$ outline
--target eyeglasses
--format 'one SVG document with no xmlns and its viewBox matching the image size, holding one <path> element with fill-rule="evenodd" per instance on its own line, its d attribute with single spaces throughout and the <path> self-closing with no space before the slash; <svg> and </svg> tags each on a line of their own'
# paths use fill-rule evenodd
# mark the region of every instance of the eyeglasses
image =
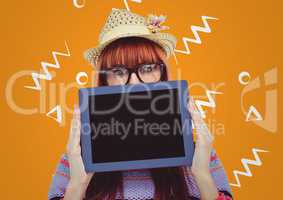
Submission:
<svg viewBox="0 0 283 200">
<path fill-rule="evenodd" d="M 114 65 L 113 67 L 98 71 L 98 73 L 104 74 L 108 84 L 110 85 L 127 84 L 128 84 L 129 81 L 132 73 L 136 74 L 138 79 L 143 83 L 157 82 L 160 81 L 162 76 L 165 65 L 164 63 L 154 63 L 146 64 L 148 63 L 144 64 L 140 64 L 134 67 L 135 68 L 130 68 L 124 65 Z"/>
</svg>

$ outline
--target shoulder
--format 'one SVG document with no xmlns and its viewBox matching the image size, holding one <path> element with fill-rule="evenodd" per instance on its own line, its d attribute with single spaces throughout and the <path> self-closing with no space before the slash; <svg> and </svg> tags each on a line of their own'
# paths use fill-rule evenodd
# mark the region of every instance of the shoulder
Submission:
<svg viewBox="0 0 283 200">
<path fill-rule="evenodd" d="M 59 174 L 63 176 L 69 177 L 69 173 L 70 171 L 69 167 L 70 167 L 67 155 L 66 153 L 63 153 L 60 158 L 59 162 L 57 166 L 57 173 L 61 173 Z"/>
<path fill-rule="evenodd" d="M 226 173 L 221 161 L 217 154 L 215 149 L 213 148 L 211 151 L 209 166 L 210 173 L 218 190 L 226 192 L 232 195 L 231 190 Z M 190 195 L 195 197 L 200 198 L 200 192 L 194 177 L 191 171 L 190 167 L 183 167 L 185 178 L 190 194 Z"/>
<path fill-rule="evenodd" d="M 60 158 L 55 171 L 52 177 L 52 179 L 48 193 L 48 199 L 63 197 L 65 193 L 66 188 L 70 178 L 70 172 L 68 158 L 66 154 L 64 152 L 60 157 Z"/>
<path fill-rule="evenodd" d="M 211 170 L 215 168 L 217 168 L 221 166 L 222 166 L 221 160 L 220 159 L 217 154 L 215 149 L 213 148 L 212 148 L 210 157 L 210 161 L 209 165 L 210 169 Z"/>
</svg>

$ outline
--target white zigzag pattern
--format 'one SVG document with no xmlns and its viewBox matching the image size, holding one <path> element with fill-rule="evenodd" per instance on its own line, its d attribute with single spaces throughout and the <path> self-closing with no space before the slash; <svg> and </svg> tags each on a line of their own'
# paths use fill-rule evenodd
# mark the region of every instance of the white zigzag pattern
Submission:
<svg viewBox="0 0 283 200">
<path fill-rule="evenodd" d="M 200 113 L 202 118 L 206 118 L 205 112 L 203 108 L 203 106 L 214 108 L 216 107 L 216 104 L 211 94 L 222 94 L 222 92 L 212 91 L 213 90 L 208 90 L 207 89 L 206 94 L 208 98 L 208 101 L 196 100 L 195 103 Z"/>
<path fill-rule="evenodd" d="M 236 183 L 230 183 L 231 186 L 240 187 L 241 187 L 240 181 L 239 179 L 239 175 L 247 176 L 248 177 L 252 177 L 252 173 L 248 165 L 262 166 L 262 163 L 257 152 L 269 152 L 265 150 L 262 150 L 254 148 L 253 147 L 252 151 L 255 158 L 255 160 L 245 159 L 246 158 L 241 159 L 241 161 L 245 170 L 244 172 L 242 171 L 234 170 L 233 173 L 235 177 L 236 181 Z"/>
<path fill-rule="evenodd" d="M 191 51 L 190 51 L 189 47 L 189 43 L 193 43 L 200 44 L 202 43 L 199 35 L 198 32 L 202 32 L 209 33 L 211 32 L 211 30 L 207 21 L 207 19 L 212 19 L 217 20 L 217 18 L 213 17 L 205 16 L 201 16 L 204 26 L 205 27 L 195 26 L 193 25 L 192 24 L 191 29 L 195 38 L 194 39 L 192 38 L 183 37 L 182 39 L 184 43 L 186 50 L 179 50 L 175 49 L 175 52 L 183 53 L 184 54 L 189 55 Z"/>
<path fill-rule="evenodd" d="M 130 11 L 130 9 L 128 5 L 128 0 L 124 0 L 124 4 L 125 4 L 127 10 Z M 143 1 L 141 0 L 130 0 L 133 2 L 137 3 L 141 3 Z"/>
<path fill-rule="evenodd" d="M 64 56 L 71 56 L 68 46 L 65 40 L 65 46 L 67 50 L 68 53 L 64 53 L 53 51 L 52 53 L 54 61 L 55 59 L 55 64 L 49 63 L 42 61 L 41 64 L 42 68 L 44 72 L 45 73 L 39 74 L 41 73 L 32 73 L 31 75 L 33 80 L 35 84 L 35 86 L 24 86 L 27 88 L 37 90 L 41 90 L 41 88 L 40 84 L 39 79 L 50 80 L 52 80 L 52 76 L 48 70 L 48 67 L 53 68 L 60 68 L 60 64 L 57 58 L 57 55 Z"/>
</svg>

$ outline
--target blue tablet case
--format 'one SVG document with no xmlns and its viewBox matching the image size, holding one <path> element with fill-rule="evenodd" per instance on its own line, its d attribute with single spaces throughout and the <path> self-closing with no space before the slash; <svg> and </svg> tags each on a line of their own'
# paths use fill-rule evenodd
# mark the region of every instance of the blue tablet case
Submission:
<svg viewBox="0 0 283 200">
<path fill-rule="evenodd" d="M 81 115 L 81 141 L 82 157 L 86 172 L 101 172 L 123 170 L 151 168 L 181 166 L 191 166 L 194 152 L 194 145 L 192 132 L 191 117 L 187 109 L 188 95 L 188 83 L 184 80 L 169 81 L 154 83 L 147 83 L 111 86 L 104 86 L 92 88 L 81 88 L 79 91 L 79 100 Z M 96 121 L 109 122 L 109 116 L 96 114 L 92 109 L 96 106 L 100 108 L 107 108 L 108 104 L 113 104 L 124 95 L 140 94 L 145 92 L 155 94 L 155 97 L 169 93 L 175 95 L 174 100 L 179 111 L 178 115 L 170 115 L 156 116 L 150 116 L 144 115 L 150 122 L 155 119 L 162 120 L 179 120 L 180 123 L 179 130 L 181 134 L 178 136 L 166 136 L 159 134 L 159 137 L 140 135 L 127 135 L 124 140 L 118 140 L 116 136 L 104 136 L 102 131 L 93 128 Z M 134 120 L 135 116 L 133 116 L 121 109 L 112 114 L 119 120 L 124 119 L 123 123 Z M 139 105 L 148 105 L 145 103 L 152 103 L 150 98 L 143 104 L 142 99 Z"/>
</svg>

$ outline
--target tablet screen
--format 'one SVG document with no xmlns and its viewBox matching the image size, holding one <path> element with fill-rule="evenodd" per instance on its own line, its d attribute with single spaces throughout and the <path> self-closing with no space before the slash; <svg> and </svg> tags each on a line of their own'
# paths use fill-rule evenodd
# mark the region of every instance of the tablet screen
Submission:
<svg viewBox="0 0 283 200">
<path fill-rule="evenodd" d="M 185 157 L 184 143 L 182 133 L 182 126 L 179 102 L 177 89 L 161 89 L 163 90 L 144 91 L 125 93 L 95 95 L 89 96 L 89 115 L 91 130 L 91 137 L 92 159 L 93 163 L 99 163 L 125 161 L 179 157 Z"/>
</svg>

